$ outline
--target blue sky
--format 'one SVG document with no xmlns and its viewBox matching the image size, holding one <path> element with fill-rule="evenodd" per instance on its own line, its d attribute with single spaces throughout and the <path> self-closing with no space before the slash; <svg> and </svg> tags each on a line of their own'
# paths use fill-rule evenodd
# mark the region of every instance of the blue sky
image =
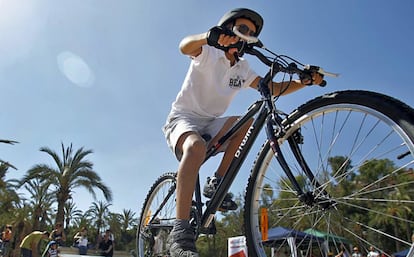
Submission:
<svg viewBox="0 0 414 257">
<path fill-rule="evenodd" d="M 277 1 L 207 1 L 185 0 L 176 1 L 144 0 L 71 0 L 54 1 L 50 0 L 0 0 L 0 138 L 20 141 L 15 146 L 0 144 L 0 158 L 9 161 L 19 169 L 9 171 L 8 178 L 21 178 L 31 166 L 41 163 L 53 164 L 50 157 L 38 150 L 44 145 L 60 153 L 61 142 L 67 145 L 72 143 L 75 149 L 82 147 L 95 151 L 87 158 L 94 163 L 94 168 L 113 192 L 114 199 L 111 211 L 120 212 L 124 209 L 131 209 L 138 214 L 149 187 L 161 173 L 175 170 L 178 164 L 166 144 L 161 129 L 187 70 L 189 59 L 178 52 L 178 45 L 183 36 L 204 32 L 216 24 L 225 12 L 236 7 L 249 7 L 262 14 L 265 21 L 261 39 L 267 47 L 275 52 L 288 55 L 306 63 L 319 65 L 328 71 L 341 73 L 339 78 L 329 79 L 327 88 L 311 87 L 280 99 L 278 107 L 288 113 L 296 106 L 321 94 L 337 90 L 358 89 L 376 91 L 393 96 L 413 106 L 412 81 L 414 34 L 413 1 L 355 0 L 344 1 L 328 0 L 311 1 L 305 0 Z M 258 95 L 252 90 L 245 90 L 236 99 L 226 114 L 242 114 Z M 237 193 L 242 191 L 255 154 L 254 150 L 251 157 L 247 159 L 236 185 L 232 190 Z M 77 190 L 74 196 L 78 209 L 86 210 L 94 199 L 82 190 Z M 201 175 L 206 176 L 214 171 L 217 164 L 217 158 L 201 169 Z M 265 69 L 259 62 L 247 56 L 258 73 L 263 74 Z M 256 150 L 263 142 L 257 142 Z M 98 199 L 104 199 L 98 191 Z"/>
</svg>

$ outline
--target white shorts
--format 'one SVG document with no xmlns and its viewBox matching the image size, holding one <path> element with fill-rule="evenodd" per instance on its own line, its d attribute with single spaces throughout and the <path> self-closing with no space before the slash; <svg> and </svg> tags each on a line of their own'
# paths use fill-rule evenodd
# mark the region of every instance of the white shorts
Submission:
<svg viewBox="0 0 414 257">
<path fill-rule="evenodd" d="M 230 117 L 209 118 L 205 118 L 195 117 L 188 115 L 180 115 L 182 116 L 169 117 L 166 124 L 163 128 L 163 131 L 168 145 L 174 153 L 179 161 L 182 155 L 177 152 L 176 145 L 181 135 L 187 132 L 197 132 L 200 136 L 207 135 L 211 136 L 209 140 L 214 138 L 219 132 L 223 127 L 225 123 Z M 210 143 L 206 140 L 206 144 Z"/>
</svg>

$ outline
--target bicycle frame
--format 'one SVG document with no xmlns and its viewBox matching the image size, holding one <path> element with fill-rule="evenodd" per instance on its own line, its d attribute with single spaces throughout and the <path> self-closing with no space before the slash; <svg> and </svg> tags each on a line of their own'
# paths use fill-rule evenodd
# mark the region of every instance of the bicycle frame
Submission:
<svg viewBox="0 0 414 257">
<path fill-rule="evenodd" d="M 195 202 L 199 217 L 201 217 L 200 228 L 207 229 L 213 220 L 216 211 L 225 197 L 229 189 L 238 173 L 252 146 L 263 127 L 266 124 L 267 137 L 270 142 L 276 157 L 285 173 L 293 185 L 299 197 L 302 197 L 304 201 L 309 199 L 303 192 L 299 184 L 295 178 L 282 154 L 278 144 L 278 138 L 284 135 L 284 129 L 282 123 L 282 118 L 277 114 L 268 85 L 274 75 L 269 71 L 265 78 L 261 79 L 259 85 L 259 90 L 263 99 L 252 104 L 245 115 L 240 118 L 224 136 L 219 139 L 217 143 L 210 148 L 207 152 L 206 158 L 204 162 L 217 153 L 220 147 L 250 119 L 257 115 L 255 120 L 246 133 L 226 173 L 216 191 L 209 202 L 204 212 L 202 212 L 201 190 L 200 183 L 200 178 L 197 179 L 195 191 Z M 292 150 L 299 161 L 301 167 L 312 181 L 315 181 L 313 174 L 307 165 L 293 137 L 289 135 L 288 140 Z M 280 133 L 276 137 L 275 132 L 275 126 Z"/>
<path fill-rule="evenodd" d="M 264 125 L 269 113 L 262 100 L 256 102 L 251 106 L 246 114 L 240 118 L 226 134 L 213 146 L 208 150 L 205 162 L 212 156 L 217 153 L 218 149 L 236 132 L 249 120 L 258 113 L 258 116 L 248 130 L 237 151 L 229 167 L 219 186 L 209 202 L 205 211 L 201 213 L 202 208 L 201 200 L 200 179 L 198 178 L 196 186 L 195 195 L 198 213 L 201 217 L 201 227 L 207 229 L 213 219 L 216 211 L 223 200 L 239 170 L 247 156 L 252 146 Z"/>
</svg>

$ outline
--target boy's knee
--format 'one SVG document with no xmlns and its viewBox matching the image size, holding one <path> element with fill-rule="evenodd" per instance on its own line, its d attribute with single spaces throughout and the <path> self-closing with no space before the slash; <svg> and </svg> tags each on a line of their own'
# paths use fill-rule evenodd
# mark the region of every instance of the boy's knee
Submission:
<svg viewBox="0 0 414 257">
<path fill-rule="evenodd" d="M 186 142 L 186 143 L 184 146 L 184 154 L 191 156 L 193 158 L 195 158 L 204 159 L 206 151 L 206 146 L 204 141 L 202 140 L 193 140 L 195 141 Z"/>
</svg>

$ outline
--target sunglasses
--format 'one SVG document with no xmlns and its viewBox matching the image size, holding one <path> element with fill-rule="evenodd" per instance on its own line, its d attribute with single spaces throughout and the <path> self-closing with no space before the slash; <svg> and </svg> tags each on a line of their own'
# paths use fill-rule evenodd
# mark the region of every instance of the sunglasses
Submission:
<svg viewBox="0 0 414 257">
<path fill-rule="evenodd" d="M 252 30 L 250 30 L 248 26 L 244 24 L 239 24 L 241 25 L 236 25 L 235 28 L 240 32 L 245 35 L 251 36 L 255 36 L 256 32 Z"/>
</svg>

